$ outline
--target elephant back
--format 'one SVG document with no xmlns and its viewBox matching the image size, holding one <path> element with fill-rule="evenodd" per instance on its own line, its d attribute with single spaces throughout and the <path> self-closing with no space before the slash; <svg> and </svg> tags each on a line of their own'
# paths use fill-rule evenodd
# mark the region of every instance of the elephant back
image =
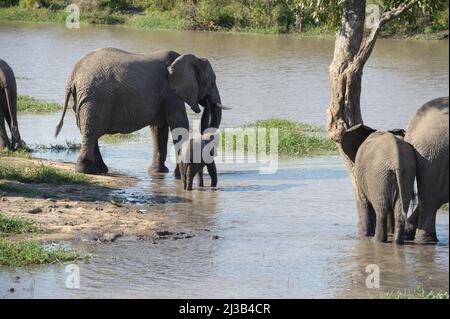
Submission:
<svg viewBox="0 0 450 319">
<path fill-rule="evenodd" d="M 419 156 L 431 161 L 438 160 L 442 157 L 448 158 L 449 144 L 449 101 L 448 96 L 430 101 L 420 108 L 413 117 L 408 125 L 405 137 L 405 141 L 411 144 L 415 149 Z"/>
</svg>

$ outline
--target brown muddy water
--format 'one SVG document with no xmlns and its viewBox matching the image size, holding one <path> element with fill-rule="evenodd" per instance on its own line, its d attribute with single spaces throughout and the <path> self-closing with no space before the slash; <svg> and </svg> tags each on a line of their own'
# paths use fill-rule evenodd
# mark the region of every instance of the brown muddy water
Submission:
<svg viewBox="0 0 450 319">
<path fill-rule="evenodd" d="M 157 208 L 166 213 L 168 229 L 175 234 L 155 243 L 125 237 L 109 244 L 70 243 L 80 249 L 92 251 L 95 257 L 88 263 L 80 262 L 80 289 L 67 289 L 65 265 L 34 267 L 17 270 L 0 267 L 0 297 L 45 298 L 119 297 L 278 298 L 364 298 L 391 289 L 413 289 L 421 284 L 427 289 L 449 290 L 448 212 L 438 214 L 439 245 L 431 246 L 379 244 L 356 238 L 356 213 L 350 181 L 339 157 L 324 157 L 280 160 L 276 174 L 259 174 L 256 165 L 219 164 L 219 189 L 206 189 L 189 193 L 182 192 L 180 184 L 169 175 L 162 179 L 153 179 L 145 174 L 151 155 L 151 145 L 146 128 L 143 137 L 135 141 L 101 145 L 105 161 L 111 168 L 140 178 L 139 184 L 113 195 L 141 204 L 143 212 L 150 214 Z M 332 56 L 334 40 L 326 37 L 298 38 L 287 36 L 266 36 L 167 31 L 143 31 L 112 27 L 87 27 L 70 31 L 62 26 L 13 23 L 0 23 L 0 56 L 14 68 L 18 81 L 19 94 L 62 102 L 65 82 L 74 63 L 82 54 L 99 47 L 115 47 L 136 52 L 148 52 L 163 48 L 192 53 L 209 58 L 216 72 L 223 102 L 234 109 L 224 114 L 224 127 L 232 127 L 258 119 L 277 117 L 292 119 L 323 126 L 329 93 L 327 69 Z M 380 129 L 405 127 L 416 108 L 430 99 L 448 94 L 448 41 L 380 40 L 365 72 L 362 105 L 367 124 Z M 19 115 L 19 125 L 23 139 L 30 145 L 37 143 L 61 143 L 67 140 L 81 140 L 71 114 L 57 140 L 52 137 L 60 114 L 43 115 Z M 365 268 L 373 263 L 380 268 L 380 289 L 367 289 Z M 42 152 L 34 155 L 45 158 L 75 161 L 76 154 Z M 192 238 L 172 239 L 178 231 Z M 16 288 L 14 294 L 7 291 L 12 287 Z"/>
</svg>

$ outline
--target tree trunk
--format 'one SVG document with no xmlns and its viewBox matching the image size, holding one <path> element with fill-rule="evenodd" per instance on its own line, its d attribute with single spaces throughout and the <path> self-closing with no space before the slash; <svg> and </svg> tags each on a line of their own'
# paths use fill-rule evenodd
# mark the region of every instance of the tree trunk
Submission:
<svg viewBox="0 0 450 319">
<path fill-rule="evenodd" d="M 331 85 L 331 101 L 327 113 L 327 126 L 329 135 L 336 143 L 340 151 L 342 157 L 349 171 L 353 186 L 355 186 L 355 178 L 353 172 L 353 163 L 343 151 L 340 142 L 345 131 L 349 128 L 355 125 L 363 122 L 361 112 L 360 105 L 362 70 L 355 69 L 353 62 L 361 46 L 364 32 L 365 12 L 366 0 L 349 0 L 345 8 L 342 23 L 337 35 L 335 45 L 334 57 L 329 70 Z"/>
<path fill-rule="evenodd" d="M 371 54 L 381 29 L 385 24 L 401 15 L 420 1 L 416 0 L 411 0 L 401 4 L 396 8 L 390 11 L 385 12 L 377 22 L 365 40 L 364 36 L 366 0 L 347 0 L 345 4 L 342 22 L 337 35 L 335 45 L 334 57 L 329 70 L 331 85 L 331 101 L 327 111 L 327 127 L 330 138 L 335 141 L 340 151 L 342 157 L 349 171 L 354 190 L 356 190 L 356 182 L 354 172 L 354 164 L 350 159 L 343 151 L 341 143 L 342 138 L 346 130 L 357 124 L 363 124 L 360 103 L 363 70 L 364 66 Z"/>
</svg>

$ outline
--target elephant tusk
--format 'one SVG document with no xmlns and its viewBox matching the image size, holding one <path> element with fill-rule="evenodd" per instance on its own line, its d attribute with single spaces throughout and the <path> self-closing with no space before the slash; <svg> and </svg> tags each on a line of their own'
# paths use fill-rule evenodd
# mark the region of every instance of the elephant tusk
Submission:
<svg viewBox="0 0 450 319">
<path fill-rule="evenodd" d="M 230 110 L 233 108 L 225 106 L 220 103 L 217 103 L 216 106 L 221 109 L 224 110 Z"/>
</svg>

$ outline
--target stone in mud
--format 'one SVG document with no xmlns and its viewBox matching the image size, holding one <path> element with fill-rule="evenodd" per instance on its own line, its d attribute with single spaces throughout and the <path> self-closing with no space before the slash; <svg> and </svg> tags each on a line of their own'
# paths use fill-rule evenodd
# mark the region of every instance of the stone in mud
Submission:
<svg viewBox="0 0 450 319">
<path fill-rule="evenodd" d="M 172 232 L 168 231 L 157 231 L 156 234 L 157 235 L 160 237 L 169 236 L 173 234 Z"/>
<path fill-rule="evenodd" d="M 102 235 L 101 241 L 109 242 L 113 242 L 117 240 L 118 238 L 122 237 L 122 234 L 112 233 L 106 233 Z"/>
<path fill-rule="evenodd" d="M 33 214 L 38 214 L 42 212 L 42 209 L 40 208 L 35 208 L 28 210 L 28 213 Z"/>
</svg>

